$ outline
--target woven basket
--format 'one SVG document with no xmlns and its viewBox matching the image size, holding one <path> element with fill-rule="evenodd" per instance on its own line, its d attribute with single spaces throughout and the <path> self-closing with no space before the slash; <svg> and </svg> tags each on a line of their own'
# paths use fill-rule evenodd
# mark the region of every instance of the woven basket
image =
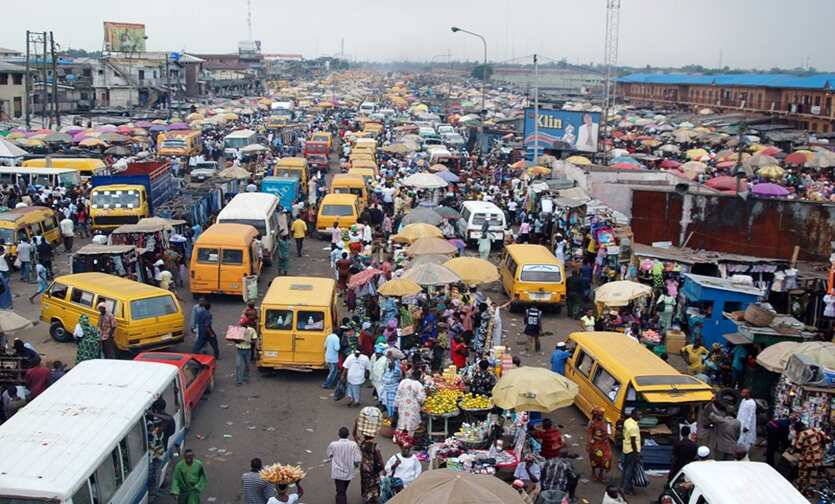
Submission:
<svg viewBox="0 0 835 504">
<path fill-rule="evenodd" d="M 746 322 L 752 325 L 760 327 L 765 327 L 769 326 L 775 317 L 775 313 L 768 310 L 756 304 L 749 304 L 746 309 L 744 317 Z"/>
</svg>

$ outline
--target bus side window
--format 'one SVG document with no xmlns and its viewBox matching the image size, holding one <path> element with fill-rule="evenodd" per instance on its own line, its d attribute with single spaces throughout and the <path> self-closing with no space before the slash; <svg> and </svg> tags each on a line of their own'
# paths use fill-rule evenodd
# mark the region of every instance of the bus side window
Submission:
<svg viewBox="0 0 835 504">
<path fill-rule="evenodd" d="M 97 468 L 95 476 L 97 484 L 97 490 L 98 502 L 109 502 L 117 491 L 123 480 L 119 451 L 115 447 L 110 457 L 106 457 L 102 464 Z"/>
<path fill-rule="evenodd" d="M 582 351 L 577 358 L 576 362 L 575 367 L 579 372 L 588 377 L 589 376 L 594 363 L 594 359 L 588 354 Z"/>
<path fill-rule="evenodd" d="M 88 481 L 85 481 L 82 485 L 74 494 L 72 498 L 72 504 L 93 504 L 94 501 L 91 494 L 90 486 L 88 485 Z M 95 485 L 94 481 L 91 476 L 90 480 L 90 484 Z"/>
</svg>

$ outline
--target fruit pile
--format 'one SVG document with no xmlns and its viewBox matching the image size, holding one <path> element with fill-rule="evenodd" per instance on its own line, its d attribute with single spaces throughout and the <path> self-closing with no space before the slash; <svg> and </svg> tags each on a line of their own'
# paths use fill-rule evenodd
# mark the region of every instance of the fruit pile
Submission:
<svg viewBox="0 0 835 504">
<path fill-rule="evenodd" d="M 482 410 L 491 409 L 493 405 L 492 401 L 489 397 L 476 394 L 468 393 L 463 395 L 460 401 L 461 408 L 468 410 Z"/>
<path fill-rule="evenodd" d="M 458 401 L 461 396 L 461 392 L 456 390 L 443 388 L 428 397 L 424 402 L 423 409 L 428 413 L 434 415 L 444 415 L 454 413 L 458 411 Z"/>
<path fill-rule="evenodd" d="M 460 376 L 458 375 L 454 366 L 451 366 L 444 370 L 443 374 L 434 374 L 433 379 L 434 385 L 439 389 L 447 389 L 460 392 L 463 392 L 464 388 L 464 383 Z"/>
<path fill-rule="evenodd" d="M 266 481 L 273 484 L 291 484 L 299 481 L 305 477 L 305 474 L 301 467 L 292 465 L 284 465 L 276 463 L 265 467 L 259 473 L 262 478 Z"/>
</svg>

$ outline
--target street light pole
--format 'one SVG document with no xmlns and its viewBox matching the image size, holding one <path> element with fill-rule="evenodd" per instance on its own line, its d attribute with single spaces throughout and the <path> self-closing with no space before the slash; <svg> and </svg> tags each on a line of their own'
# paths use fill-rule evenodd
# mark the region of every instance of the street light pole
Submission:
<svg viewBox="0 0 835 504">
<path fill-rule="evenodd" d="M 487 76 L 487 46 L 486 39 L 480 34 L 453 26 L 451 29 L 452 33 L 461 32 L 477 37 L 482 41 L 483 47 L 483 61 L 481 85 L 481 114 L 482 118 L 485 110 L 485 83 Z"/>
<path fill-rule="evenodd" d="M 534 166 L 538 166 L 539 142 L 539 137 L 538 133 L 539 131 L 538 124 L 539 104 L 538 81 L 538 55 L 534 54 L 533 57 L 535 79 L 534 96 L 534 147 L 533 162 Z"/>
</svg>

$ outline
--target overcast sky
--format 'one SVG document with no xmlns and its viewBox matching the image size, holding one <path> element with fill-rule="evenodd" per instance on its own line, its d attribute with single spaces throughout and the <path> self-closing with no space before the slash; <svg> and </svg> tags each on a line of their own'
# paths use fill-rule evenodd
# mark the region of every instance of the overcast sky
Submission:
<svg viewBox="0 0 835 504">
<path fill-rule="evenodd" d="M 605 13 L 605 0 L 294 0 L 252 0 L 254 38 L 261 40 L 264 53 L 296 52 L 308 57 L 337 54 L 344 36 L 345 53 L 358 60 L 427 60 L 450 51 L 453 61 L 482 59 L 481 42 L 467 35 L 450 33 L 452 24 L 483 34 L 487 38 L 489 61 L 500 62 L 536 53 L 552 58 L 584 63 L 602 61 Z M 835 70 L 835 29 L 835 1 L 829 0 L 667 0 L 624 0 L 621 10 L 619 64 L 638 66 L 646 65 L 675 66 L 694 64 L 716 67 L 722 51 L 722 65 L 747 68 L 796 67 L 807 62 L 820 70 Z M 102 20 L 146 24 L 148 50 L 187 50 L 191 52 L 234 52 L 239 41 L 247 39 L 246 0 L 41 0 L 37 2 L 6 0 L 0 9 L 0 47 L 24 49 L 25 30 L 52 30 L 61 46 L 101 50 L 103 35 Z"/>
</svg>

